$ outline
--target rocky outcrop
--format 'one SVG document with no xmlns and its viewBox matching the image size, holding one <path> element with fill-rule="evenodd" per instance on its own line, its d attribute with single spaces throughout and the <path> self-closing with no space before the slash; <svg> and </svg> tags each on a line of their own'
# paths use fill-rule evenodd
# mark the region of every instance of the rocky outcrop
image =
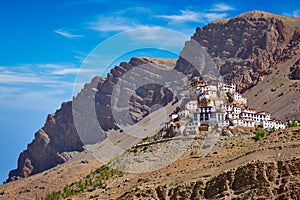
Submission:
<svg viewBox="0 0 300 200">
<path fill-rule="evenodd" d="M 71 158 L 74 152 L 79 152 L 83 150 L 83 144 L 88 144 L 96 142 L 106 137 L 105 131 L 95 135 L 95 127 L 101 126 L 101 130 L 118 129 L 112 114 L 111 101 L 113 89 L 120 77 L 135 67 L 151 63 L 153 68 L 149 68 L 149 71 L 145 70 L 143 73 L 153 73 L 153 69 L 159 74 L 160 70 L 171 69 L 175 66 L 175 60 L 169 59 L 132 58 L 128 63 L 124 62 L 112 69 L 106 79 L 98 76 L 94 77 L 90 83 L 84 85 L 84 87 L 76 97 L 71 101 L 62 104 L 60 109 L 53 114 L 48 115 L 45 124 L 40 130 L 35 133 L 35 138 L 28 146 L 26 150 L 21 153 L 18 159 L 18 165 L 17 169 L 13 170 L 9 173 L 9 177 L 7 181 L 11 181 L 41 172 L 64 162 Z M 131 98 L 129 104 L 129 109 L 133 120 L 137 121 L 149 112 L 152 105 L 157 104 L 165 105 L 173 99 L 173 93 L 166 88 L 153 84 L 149 84 L 142 87 L 137 88 L 137 92 Z M 74 116 L 84 119 L 84 123 L 80 124 L 75 127 L 74 120 Z M 96 111 L 96 119 L 90 119 L 91 112 Z M 86 133 L 86 135 L 79 135 L 78 131 Z M 73 104 L 78 105 L 74 108 Z M 124 90 L 128 89 L 125 86 Z"/>
<path fill-rule="evenodd" d="M 112 98 L 119 103 L 117 107 L 120 110 L 128 105 L 128 104 L 124 105 L 124 102 L 118 102 L 116 95 L 122 96 L 127 95 L 132 96 L 129 100 L 129 109 L 131 119 L 135 122 L 141 119 L 150 112 L 152 106 L 156 104 L 163 106 L 173 100 L 173 93 L 167 88 L 155 83 L 154 79 L 162 79 L 164 70 L 171 70 L 175 65 L 175 60 L 171 59 L 161 59 L 139 58 L 132 58 L 129 63 L 123 62 L 118 66 L 111 70 L 104 82 L 99 82 L 95 96 L 96 105 L 95 105 L 97 117 L 101 127 L 105 130 L 118 128 L 117 127 L 112 111 L 114 109 L 111 104 Z M 153 80 L 148 80 L 149 83 L 138 87 L 139 78 L 147 79 L 153 75 Z M 123 81 L 121 90 L 113 91 L 120 78 Z M 149 63 L 152 67 L 145 67 L 141 70 L 132 72 L 132 69 L 139 66 L 144 66 Z M 130 79 L 131 80 L 123 80 L 128 78 L 122 78 L 127 73 L 132 73 Z M 132 91 L 134 87 L 137 91 Z"/>
<path fill-rule="evenodd" d="M 159 186 L 155 188 L 143 189 L 138 188 L 126 193 L 118 199 L 157 199 L 161 200 L 166 199 L 243 199 L 264 199 L 299 199 L 300 197 L 299 190 L 300 192 L 300 159 L 291 159 L 293 160 L 270 162 L 256 161 L 221 174 L 207 181 L 203 180 L 199 180 L 195 182 L 184 183 L 173 187 L 167 185 Z"/>
<path fill-rule="evenodd" d="M 35 137 L 33 141 L 28 145 L 26 150 L 21 153 L 18 160 L 18 168 L 10 172 L 8 181 L 16 180 L 21 177 L 26 177 L 30 175 L 38 173 L 62 163 L 64 163 L 68 158 L 66 151 L 71 155 L 73 151 L 81 151 L 83 150 L 81 141 L 77 134 L 76 130 L 73 123 L 72 108 L 72 102 L 67 102 L 62 104 L 60 109 L 53 114 L 48 115 L 45 125 L 39 130 L 35 133 Z"/>
<path fill-rule="evenodd" d="M 233 82 L 237 84 L 238 90 L 242 92 L 257 84 L 263 76 L 270 74 L 277 64 L 291 58 L 295 55 L 300 53 L 299 47 L 300 35 L 297 27 L 300 23 L 300 18 L 285 17 L 259 11 L 252 11 L 238 16 L 232 19 L 220 20 L 209 24 L 201 28 L 196 28 L 196 33 L 192 36 L 192 40 L 198 42 L 210 55 L 220 70 L 220 74 L 224 76 L 225 81 Z M 178 61 L 176 67 L 180 71 L 191 71 L 191 66 L 198 68 L 197 64 L 192 63 L 181 57 Z M 191 42 L 187 42 L 183 51 L 189 51 L 194 48 Z M 204 55 L 199 54 L 194 57 L 200 57 Z"/>
<path fill-rule="evenodd" d="M 296 80 L 300 80 L 300 59 L 296 62 L 295 63 L 291 68 L 290 71 L 291 71 L 290 76 L 290 78 Z"/>
</svg>

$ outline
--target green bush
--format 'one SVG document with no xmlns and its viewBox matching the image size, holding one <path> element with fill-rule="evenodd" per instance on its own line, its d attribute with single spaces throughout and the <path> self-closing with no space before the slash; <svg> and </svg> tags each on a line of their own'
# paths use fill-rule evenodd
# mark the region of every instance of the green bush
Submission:
<svg viewBox="0 0 300 200">
<path fill-rule="evenodd" d="M 269 132 L 270 133 L 274 133 L 276 131 L 274 127 L 270 129 Z"/>
<path fill-rule="evenodd" d="M 288 123 L 287 127 L 298 127 L 299 126 L 299 122 L 298 122 L 295 120 L 290 120 Z"/>
<path fill-rule="evenodd" d="M 266 131 L 260 128 L 258 128 L 257 130 L 256 128 L 255 135 L 256 133 L 255 138 L 256 141 L 261 140 L 264 136 L 265 138 L 266 132 Z"/>
<path fill-rule="evenodd" d="M 76 195 L 82 193 L 86 191 L 92 191 L 96 189 L 97 188 L 101 188 L 103 189 L 107 187 L 106 181 L 110 178 L 116 176 L 116 175 L 121 176 L 125 175 L 123 171 L 118 171 L 107 166 L 103 166 L 103 167 L 97 169 L 93 172 L 92 172 L 83 179 L 81 181 L 73 183 L 64 187 L 63 191 L 55 191 L 43 197 L 39 198 L 37 196 L 36 200 L 58 200 Z"/>
</svg>

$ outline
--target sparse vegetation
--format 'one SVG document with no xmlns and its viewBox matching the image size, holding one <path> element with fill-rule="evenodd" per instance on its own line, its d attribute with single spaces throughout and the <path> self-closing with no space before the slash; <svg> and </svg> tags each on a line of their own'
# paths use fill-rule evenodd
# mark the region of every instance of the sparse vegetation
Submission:
<svg viewBox="0 0 300 200">
<path fill-rule="evenodd" d="M 225 143 L 225 148 L 228 149 L 232 148 L 232 145 L 230 143 L 226 142 Z"/>
<path fill-rule="evenodd" d="M 292 83 L 294 84 L 289 85 L 289 87 L 295 87 L 296 89 L 297 85 L 298 87 L 297 82 Z"/>
<path fill-rule="evenodd" d="M 272 128 L 268 131 L 270 134 L 275 132 L 276 131 L 274 127 Z"/>
<path fill-rule="evenodd" d="M 284 95 L 284 92 L 283 92 L 279 94 L 278 97 L 280 97 Z"/>
<path fill-rule="evenodd" d="M 143 138 L 142 142 L 145 142 L 149 140 L 149 137 L 144 137 L 146 138 Z"/>
<path fill-rule="evenodd" d="M 290 120 L 287 125 L 287 127 L 299 127 L 299 122 L 295 120 Z"/>
<path fill-rule="evenodd" d="M 143 149 L 144 153 L 148 148 L 147 146 L 144 146 Z"/>
<path fill-rule="evenodd" d="M 242 147 L 246 147 L 247 145 L 244 139 L 242 138 L 239 142 L 239 146 Z"/>
<path fill-rule="evenodd" d="M 116 176 L 122 177 L 124 176 L 124 172 L 115 170 L 116 169 L 109 168 L 108 166 L 104 166 L 102 167 L 97 169 L 93 172 L 88 175 L 82 180 L 78 182 L 73 183 L 64 187 L 63 191 L 55 191 L 49 194 L 48 194 L 44 197 L 36 197 L 36 200 L 58 200 L 73 196 L 82 193 L 86 191 L 90 192 L 96 189 L 105 189 L 106 187 L 106 181 L 110 178 Z"/>
<path fill-rule="evenodd" d="M 193 151 L 189 153 L 191 154 L 190 155 L 191 157 L 197 155 L 199 153 L 197 151 Z"/>
<path fill-rule="evenodd" d="M 255 134 L 255 139 L 256 141 L 260 140 L 264 137 L 266 136 L 266 131 L 264 129 L 258 128 L 257 128 L 255 132 L 256 136 Z"/>
</svg>

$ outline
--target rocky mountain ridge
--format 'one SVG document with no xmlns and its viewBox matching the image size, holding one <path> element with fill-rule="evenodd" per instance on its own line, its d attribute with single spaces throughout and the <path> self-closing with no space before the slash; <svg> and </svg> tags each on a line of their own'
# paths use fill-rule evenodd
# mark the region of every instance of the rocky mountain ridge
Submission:
<svg viewBox="0 0 300 200">
<path fill-rule="evenodd" d="M 300 18 L 284 17 L 258 11 L 253 11 L 248 13 L 243 14 L 231 19 L 221 20 L 211 23 L 201 28 L 197 28 L 195 33 L 191 38 L 205 48 L 218 67 L 225 80 L 235 82 L 239 90 L 243 92 L 253 87 L 274 71 L 278 64 L 283 63 L 299 54 L 300 36 L 299 26 Z M 78 135 L 74 125 L 72 111 L 72 101 L 62 104 L 61 108 L 54 114 L 49 115 L 43 128 L 35 134 L 35 138 L 25 151 L 20 154 L 17 169 L 10 172 L 8 182 L 22 177 L 26 177 L 40 172 L 65 162 L 73 156 L 75 152 L 79 152 L 83 150 L 81 138 Z M 194 72 L 193 67 L 198 68 L 200 57 L 193 49 L 192 42 L 187 42 L 181 54 L 191 55 L 195 60 L 186 61 L 182 55 L 176 63 L 172 60 L 141 58 L 133 58 L 127 63 L 124 62 L 112 69 L 106 78 L 96 77 L 88 84 L 83 89 L 74 100 L 84 104 L 87 98 L 93 98 L 87 101 L 96 101 L 97 121 L 91 121 L 90 124 L 99 123 L 104 130 L 113 129 L 117 128 L 112 116 L 110 104 L 113 87 L 121 76 L 129 70 L 139 65 L 151 62 L 158 66 L 167 67 L 171 67 L 175 66 L 176 70 L 192 77 Z M 171 101 L 174 97 L 172 93 L 165 88 L 152 85 L 140 89 L 139 94 L 132 97 L 130 106 L 131 107 L 133 119 L 138 120 L 149 112 L 151 105 L 156 104 L 164 105 Z M 290 71 L 292 79 L 299 79 L 299 70 L 297 64 Z M 92 96 L 94 88 L 98 91 L 96 95 Z M 92 126 L 86 126 L 87 130 Z"/>
<path fill-rule="evenodd" d="M 192 40 L 198 42 L 210 55 L 220 70 L 221 75 L 223 76 L 225 81 L 236 83 L 240 92 L 243 92 L 257 84 L 264 76 L 270 74 L 278 64 L 286 61 L 296 55 L 300 54 L 300 18 L 285 17 L 260 11 L 254 11 L 245 13 L 231 19 L 221 20 L 211 23 L 201 28 L 196 28 L 196 33 L 192 36 Z M 181 57 L 177 63 L 176 68 L 181 71 L 186 71 L 190 68 L 198 68 L 199 66 L 193 66 Z M 193 54 L 193 47 L 191 42 L 187 42 L 183 50 Z M 201 55 L 194 55 L 199 57 Z"/>
<path fill-rule="evenodd" d="M 284 198 L 295 199 L 299 198 L 299 194 L 300 188 L 298 180 L 299 176 L 299 169 L 300 159 L 294 159 L 292 160 L 273 162 L 268 162 L 258 161 L 250 163 L 233 170 L 221 174 L 206 182 L 202 180 L 195 182 L 189 182 L 178 185 L 175 187 L 170 187 L 166 185 L 159 186 L 155 188 L 150 188 L 147 190 L 134 190 L 125 194 L 118 199 L 122 200 L 131 199 L 137 199 L 141 197 L 144 199 L 227 199 L 248 199 L 249 195 L 253 199 L 269 199 Z"/>
<path fill-rule="evenodd" d="M 157 71 L 161 68 L 170 69 L 174 67 L 176 60 L 172 59 L 144 58 L 132 58 L 128 63 L 124 62 L 112 69 L 106 78 L 97 76 L 92 79 L 91 83 L 86 84 L 77 96 L 71 101 L 62 104 L 60 108 L 53 114 L 48 115 L 44 126 L 35 133 L 35 138 L 28 146 L 26 150 L 21 153 L 18 159 L 18 166 L 16 170 L 10 171 L 8 181 L 11 181 L 26 177 L 43 171 L 65 162 L 77 153 L 83 151 L 83 142 L 86 144 L 95 142 L 93 137 L 79 135 L 75 126 L 73 117 L 73 111 L 72 104 L 76 103 L 81 110 L 74 112 L 75 116 L 78 112 L 87 121 L 80 128 L 89 133 L 94 133 L 94 127 L 99 127 L 98 122 L 103 130 L 113 129 L 117 128 L 113 119 L 111 109 L 111 97 L 114 85 L 118 82 L 118 78 L 134 67 L 145 64 L 154 63 Z M 130 108 L 132 116 L 137 120 L 146 114 L 150 111 L 151 105 L 156 104 L 162 104 L 162 106 L 173 99 L 173 94 L 168 90 L 164 88 L 150 85 L 146 87 L 139 88 L 139 92 L 131 100 Z M 95 107 L 97 116 L 97 120 L 88 118 L 93 108 L 90 107 Z M 103 132 L 101 137 L 105 137 L 105 132 Z M 151 97 L 147 94 L 151 91 Z M 96 95 L 93 90 L 97 89 Z M 100 138 L 96 138 L 97 142 Z"/>
</svg>

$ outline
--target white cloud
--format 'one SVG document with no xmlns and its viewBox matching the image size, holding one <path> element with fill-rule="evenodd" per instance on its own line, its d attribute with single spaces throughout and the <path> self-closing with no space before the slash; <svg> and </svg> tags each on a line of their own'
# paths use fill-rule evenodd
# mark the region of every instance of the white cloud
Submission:
<svg viewBox="0 0 300 200">
<path fill-rule="evenodd" d="M 231 6 L 224 3 L 221 3 L 213 5 L 213 7 L 209 10 L 211 11 L 218 12 L 222 12 L 234 10 L 235 9 Z"/>
<path fill-rule="evenodd" d="M 58 69 L 53 71 L 52 74 L 55 75 L 67 75 L 71 74 L 84 73 L 88 73 L 95 72 L 95 70 L 82 69 L 78 68 L 65 68 L 63 69 Z"/>
<path fill-rule="evenodd" d="M 54 32 L 60 35 L 69 39 L 78 39 L 84 37 L 84 35 L 74 34 L 71 33 L 67 31 L 60 29 L 56 30 Z"/>
<path fill-rule="evenodd" d="M 111 17 L 101 16 L 103 15 L 99 16 L 98 17 L 97 21 L 90 23 L 89 24 L 89 28 L 93 30 L 104 32 L 123 31 L 135 28 L 142 26 L 130 19 L 122 17 Z"/>
<path fill-rule="evenodd" d="M 151 13 L 151 9 L 150 8 L 142 7 L 130 7 L 128 8 L 124 8 L 124 9 L 113 12 L 114 15 L 122 15 L 128 13 L 144 14 L 148 14 Z"/>
<path fill-rule="evenodd" d="M 299 9 L 295 9 L 297 10 L 293 10 L 292 12 L 287 13 L 283 13 L 283 15 L 295 17 L 300 17 L 300 10 Z"/>
<path fill-rule="evenodd" d="M 71 65 L 47 64 L 30 64 L 32 65 L 12 66 L 0 66 L 0 106 L 42 111 L 43 110 L 55 109 L 59 106 L 61 102 L 71 99 L 73 88 L 75 84 L 74 81 L 74 73 L 78 72 L 80 69 L 67 67 Z M 71 75 L 69 76 L 60 76 L 62 75 Z"/>
<path fill-rule="evenodd" d="M 200 13 L 194 12 L 195 11 L 185 10 L 181 10 L 179 15 L 158 15 L 157 17 L 166 19 L 171 21 L 172 22 L 176 23 L 193 22 L 200 22 L 201 20 Z"/>
<path fill-rule="evenodd" d="M 0 106 L 3 106 L 13 108 L 29 110 L 33 110 L 47 112 L 53 112 L 59 107 L 62 102 L 71 99 L 69 92 L 60 88 L 52 88 L 51 90 L 42 88 L 37 89 L 33 89 L 21 87 L 0 86 Z"/>
<path fill-rule="evenodd" d="M 0 84 L 13 84 L 13 85 L 22 83 L 25 84 L 42 84 L 41 86 L 48 84 L 62 84 L 66 83 L 68 79 L 65 79 L 65 77 L 61 77 L 61 75 L 73 75 L 77 73 L 84 73 L 93 72 L 92 70 L 82 69 L 74 67 L 71 65 L 49 64 L 39 64 L 35 65 L 29 65 L 15 66 L 11 66 L 1 67 L 0 72 Z M 69 80 L 73 80 L 72 78 Z M 8 69 L 14 69 L 13 70 Z"/>
<path fill-rule="evenodd" d="M 42 83 L 46 81 L 43 79 L 33 74 L 27 73 L 21 73 L 9 71 L 3 71 L 5 72 L 1 72 L 0 77 L 0 83 L 6 83 L 4 84 L 15 83 Z"/>
<path fill-rule="evenodd" d="M 224 18 L 228 16 L 228 14 L 226 13 L 204 13 L 203 15 L 203 19 L 207 21 L 213 21 L 215 20 Z"/>
<path fill-rule="evenodd" d="M 59 69 L 67 67 L 64 65 L 47 63 L 45 64 L 39 64 L 38 67 L 42 68 L 55 69 Z"/>
<path fill-rule="evenodd" d="M 197 22 L 202 23 L 209 22 L 213 21 L 217 19 L 221 19 L 228 16 L 228 14 L 224 12 L 220 13 L 221 12 L 196 12 L 188 10 L 181 10 L 179 15 L 158 15 L 157 17 L 163 18 L 169 20 L 171 24 L 172 23 L 174 24 L 178 23 L 193 22 Z"/>
</svg>

